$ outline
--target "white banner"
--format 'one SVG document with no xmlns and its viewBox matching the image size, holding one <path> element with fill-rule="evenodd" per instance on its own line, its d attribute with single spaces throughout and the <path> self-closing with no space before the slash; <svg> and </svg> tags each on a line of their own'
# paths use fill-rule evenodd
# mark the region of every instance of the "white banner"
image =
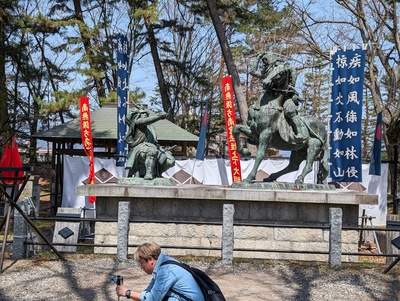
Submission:
<svg viewBox="0 0 400 301">
<path fill-rule="evenodd" d="M 387 191 L 388 187 L 387 183 L 389 166 L 386 162 L 385 164 L 381 164 L 381 176 L 369 175 L 369 164 L 363 164 L 362 169 L 363 174 L 362 178 L 363 180 L 362 184 L 367 188 L 366 192 L 373 194 L 377 194 L 379 198 L 378 205 L 360 205 L 360 216 L 361 218 L 363 208 L 365 211 L 365 215 L 369 217 L 373 217 L 371 220 L 374 226 L 386 226 L 387 202 Z M 371 226 L 370 222 L 368 220 L 368 226 Z"/>
<path fill-rule="evenodd" d="M 168 178 L 172 178 L 179 184 L 194 184 L 230 186 L 232 183 L 232 178 L 230 170 L 230 160 L 220 159 L 205 159 L 202 161 L 194 159 L 180 160 L 176 160 L 175 166 L 163 173 L 163 177 Z M 387 186 L 388 164 L 382 164 L 382 176 L 374 176 L 368 175 L 369 164 L 363 164 L 363 183 L 342 183 L 343 189 L 363 191 L 378 195 L 379 199 L 379 205 L 360 205 L 360 217 L 364 208 L 366 211 L 366 215 L 373 217 L 372 221 L 374 226 L 386 226 L 387 199 Z M 95 204 L 89 204 L 87 198 L 82 196 L 77 196 L 77 186 L 85 185 L 89 170 L 88 159 L 83 157 L 76 157 L 64 156 L 64 185 L 62 202 L 62 206 L 65 207 L 94 209 Z M 96 183 L 114 183 L 120 178 L 125 176 L 125 169 L 122 167 L 116 167 L 115 159 L 95 159 L 95 175 Z M 286 167 L 289 162 L 288 159 L 269 159 L 263 160 L 257 173 L 256 180 L 261 181 L 269 175 Z M 276 180 L 279 182 L 291 182 L 293 183 L 304 167 L 305 161 L 300 166 L 299 170 L 283 175 Z M 244 180 L 250 172 L 254 164 L 254 159 L 251 160 L 241 160 L 242 175 Z M 315 162 L 313 171 L 308 174 L 305 179 L 305 183 L 316 183 L 317 165 Z"/>
<path fill-rule="evenodd" d="M 88 201 L 88 197 L 82 196 L 77 196 L 77 187 L 85 184 L 89 174 L 89 161 L 87 157 L 79 157 L 63 156 L 64 168 L 64 179 L 63 184 L 62 207 L 77 208 L 83 208 L 87 209 L 86 213 L 86 217 L 92 218 L 94 215 L 95 203 L 91 204 Z M 101 159 L 95 158 L 94 163 L 95 183 L 109 183 L 116 182 L 120 178 L 124 176 L 125 171 L 123 167 L 117 167 L 115 159 Z"/>
</svg>

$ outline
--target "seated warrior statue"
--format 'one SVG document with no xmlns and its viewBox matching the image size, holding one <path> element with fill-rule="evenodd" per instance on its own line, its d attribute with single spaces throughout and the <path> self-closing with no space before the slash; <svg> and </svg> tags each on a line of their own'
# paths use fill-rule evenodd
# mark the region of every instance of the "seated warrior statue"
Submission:
<svg viewBox="0 0 400 301">
<path fill-rule="evenodd" d="M 297 109 L 300 99 L 295 89 L 295 85 L 297 76 L 295 69 L 275 54 L 271 52 L 263 52 L 257 56 L 257 58 L 253 63 L 250 70 L 250 74 L 256 77 L 263 79 L 263 87 L 265 92 L 254 106 L 252 109 L 256 110 L 261 106 L 266 104 L 269 100 L 280 97 L 280 104 L 283 109 L 286 119 L 293 129 L 293 140 L 296 143 L 303 143 L 307 134 L 307 130 L 304 124 L 301 120 Z"/>
<path fill-rule="evenodd" d="M 156 135 L 155 130 L 152 124 L 159 120 L 166 118 L 167 114 L 164 112 L 160 114 L 150 114 L 150 110 L 146 109 L 134 108 L 129 113 L 126 120 L 128 126 L 124 141 L 126 141 L 130 148 L 125 168 L 130 170 L 129 176 L 141 177 L 142 175 L 143 167 L 145 172 L 143 176 L 144 180 L 151 180 L 157 177 L 161 177 L 161 173 L 174 165 L 175 161 L 169 149 L 165 150 L 159 147 Z"/>
</svg>

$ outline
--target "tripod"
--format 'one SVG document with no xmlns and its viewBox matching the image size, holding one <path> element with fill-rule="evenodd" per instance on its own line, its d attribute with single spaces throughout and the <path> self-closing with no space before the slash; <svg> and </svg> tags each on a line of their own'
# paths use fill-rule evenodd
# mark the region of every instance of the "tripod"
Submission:
<svg viewBox="0 0 400 301">
<path fill-rule="evenodd" d="M 4 219 L 0 225 L 0 232 L 5 223 L 5 228 L 2 246 L 0 261 L 0 273 L 4 272 L 3 271 L 3 264 L 7 239 L 8 229 L 12 211 L 12 208 L 15 208 L 24 218 L 37 233 L 56 254 L 61 260 L 65 260 L 65 259 L 45 236 L 34 224 L 31 220 L 25 213 L 17 204 L 17 202 L 25 187 L 29 179 L 30 173 L 30 168 L 26 167 L 18 168 L 9 167 L 5 168 L 0 168 L 0 190 L 5 196 L 9 205 Z M 14 172 L 14 176 L 3 177 L 2 172 Z M 8 193 L 6 187 L 8 186 L 12 188 L 11 194 Z M 23 176 L 17 176 L 22 172 L 23 172 Z M 19 183 L 21 185 L 17 188 Z"/>
<path fill-rule="evenodd" d="M 361 216 L 362 220 L 361 227 L 362 228 L 365 226 L 367 226 L 367 220 L 369 220 L 371 228 L 374 238 L 375 243 L 379 254 L 382 254 L 375 230 L 373 224 L 372 219 L 376 218 L 377 217 L 369 216 L 365 215 L 365 210 L 363 210 L 363 215 Z M 363 238 L 363 234 L 362 232 L 366 230 L 361 230 L 360 235 L 360 243 L 362 243 Z"/>
</svg>

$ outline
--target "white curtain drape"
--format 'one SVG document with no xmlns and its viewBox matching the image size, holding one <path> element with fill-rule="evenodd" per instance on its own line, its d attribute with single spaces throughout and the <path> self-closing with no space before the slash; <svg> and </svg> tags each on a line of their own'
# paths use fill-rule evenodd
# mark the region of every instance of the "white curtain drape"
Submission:
<svg viewBox="0 0 400 301">
<path fill-rule="evenodd" d="M 232 179 L 229 160 L 219 158 L 217 159 L 206 159 L 202 161 L 194 159 L 176 160 L 175 166 L 163 173 L 164 178 L 172 178 L 176 181 L 178 185 L 183 184 L 221 185 L 226 186 L 232 185 Z M 89 172 L 88 159 L 85 157 L 76 157 L 64 156 L 64 187 L 62 199 L 62 207 L 94 209 L 96 204 L 89 204 L 87 197 L 77 196 L 77 187 L 85 184 Z M 379 195 L 379 205 L 360 205 L 360 218 L 363 209 L 365 209 L 366 215 L 374 217 L 373 222 L 375 226 L 386 225 L 387 201 L 387 182 L 388 164 L 382 164 L 382 176 L 368 176 L 369 164 L 363 164 L 363 182 L 358 185 L 341 185 L 346 189 L 355 189 Z M 124 167 L 116 167 L 114 159 L 101 159 L 95 158 L 95 169 L 96 183 L 111 183 L 116 182 L 118 178 L 124 177 L 126 175 Z M 289 162 L 285 157 L 281 159 L 267 159 L 262 161 L 257 176 L 257 180 L 261 181 L 265 177 L 286 167 Z M 282 176 L 276 181 L 285 182 L 294 182 L 297 177 L 304 167 L 305 161 L 300 166 L 299 170 Z M 241 160 L 242 178 L 245 179 L 250 172 L 254 164 L 254 159 L 250 160 Z M 317 163 L 315 163 L 312 171 L 305 177 L 305 183 L 316 183 L 317 167 Z"/>
</svg>

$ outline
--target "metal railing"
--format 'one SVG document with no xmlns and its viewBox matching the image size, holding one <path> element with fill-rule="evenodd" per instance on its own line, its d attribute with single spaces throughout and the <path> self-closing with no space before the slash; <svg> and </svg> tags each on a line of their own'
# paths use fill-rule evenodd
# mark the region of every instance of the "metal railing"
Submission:
<svg viewBox="0 0 400 301">
<path fill-rule="evenodd" d="M 256 223 L 238 222 L 234 222 L 232 226 L 246 226 L 251 227 L 274 228 L 310 229 L 331 230 L 331 225 L 309 225 Z M 330 251 L 300 250 L 264 249 L 244 248 L 237 248 L 233 247 L 232 252 L 244 252 L 277 253 L 300 254 L 312 254 L 329 255 Z M 55 217 L 31 217 L 32 221 L 76 222 L 88 222 L 92 223 L 99 222 L 118 222 L 118 219 L 100 218 L 77 218 Z M 188 221 L 164 220 L 129 220 L 129 223 L 148 223 L 171 224 L 204 225 L 208 225 L 223 226 L 223 222 Z M 88 239 L 80 235 L 78 243 L 51 243 L 55 246 L 69 246 L 91 248 L 99 247 L 104 248 L 117 248 L 119 244 L 107 244 L 85 243 Z M 174 249 L 193 250 L 222 251 L 222 247 L 199 246 L 162 245 L 163 248 Z M 370 231 L 389 232 L 393 231 L 400 232 L 400 228 L 395 228 L 391 227 L 374 229 L 367 227 L 355 227 L 343 226 L 341 231 Z M 371 257 L 399 257 L 399 254 L 380 253 L 360 252 L 342 252 L 341 255 Z M 25 245 L 32 246 L 46 245 L 46 242 L 35 242 L 27 240 Z M 136 244 L 126 244 L 130 248 L 139 246 Z M 6 240 L 7 244 L 12 244 L 15 240 Z M 5 218 L 4 216 L 0 216 L 0 220 Z"/>
</svg>

